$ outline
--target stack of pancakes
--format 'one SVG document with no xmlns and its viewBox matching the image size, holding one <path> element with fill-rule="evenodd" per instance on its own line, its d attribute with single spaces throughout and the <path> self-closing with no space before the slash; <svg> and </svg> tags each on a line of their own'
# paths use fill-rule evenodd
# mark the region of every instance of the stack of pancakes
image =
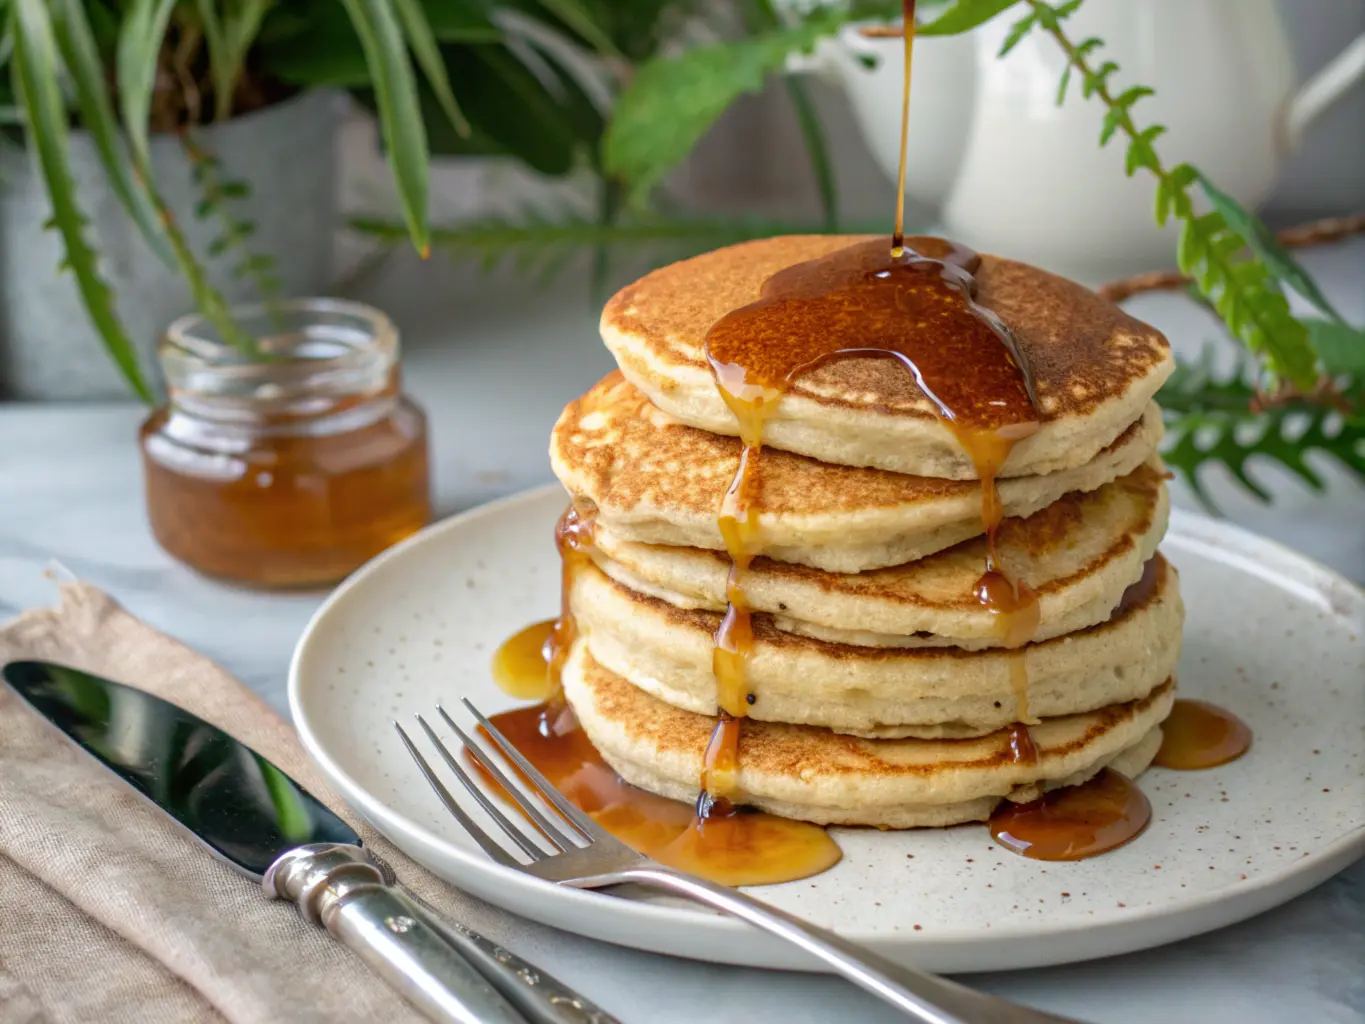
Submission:
<svg viewBox="0 0 1365 1024">
<path fill-rule="evenodd" d="M 987 256 L 977 272 L 977 301 L 1006 322 L 1033 373 L 1043 427 L 1012 450 L 997 481 L 1005 516 L 997 535 L 999 564 L 1037 592 L 1040 618 L 1031 643 L 1007 650 L 999 617 L 973 593 L 986 559 L 981 486 L 969 457 L 901 363 L 885 358 L 832 360 L 794 383 L 767 421 L 755 493 L 760 551 L 744 577 L 755 637 L 746 665 L 748 716 L 740 733 L 736 802 L 811 822 L 905 827 L 985 819 L 1002 799 L 1026 802 L 1055 787 L 1079 784 L 1107 765 L 1133 777 L 1154 757 L 1172 701 L 1183 614 L 1175 571 L 1156 553 L 1169 514 L 1164 470 L 1156 453 L 1162 422 L 1152 397 L 1173 366 L 1165 338 L 1080 286 L 1028 266 Z M 551 463 L 582 514 L 596 517 L 589 562 L 573 574 L 568 597 L 579 635 L 563 669 L 563 691 L 591 741 L 625 781 L 677 800 L 694 800 L 718 710 L 712 642 L 727 606 L 728 555 L 716 520 L 740 459 L 739 425 L 722 400 L 705 355 L 706 331 L 723 315 L 754 300 L 772 273 L 864 239 L 789 236 L 731 247 L 655 271 L 616 295 L 603 311 L 602 333 L 620 368 L 564 410 L 552 434 Z M 1016 723 L 1026 723 L 1037 756 L 1020 757 Z"/>
</svg>

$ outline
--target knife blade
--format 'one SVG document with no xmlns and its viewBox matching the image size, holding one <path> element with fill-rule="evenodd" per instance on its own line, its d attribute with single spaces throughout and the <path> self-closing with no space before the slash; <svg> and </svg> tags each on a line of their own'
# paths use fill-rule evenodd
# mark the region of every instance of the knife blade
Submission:
<svg viewBox="0 0 1365 1024">
<path fill-rule="evenodd" d="M 620 1024 L 547 974 L 468 929 L 445 920 L 398 883 L 387 865 L 367 853 L 357 832 L 265 758 L 215 726 L 177 706 L 138 689 L 67 666 L 41 661 L 17 661 L 6 664 L 0 674 L 9 687 L 53 726 L 187 830 L 217 858 L 262 885 L 267 898 L 294 900 L 305 919 L 325 927 L 434 1022 L 453 1024 Z"/>
</svg>

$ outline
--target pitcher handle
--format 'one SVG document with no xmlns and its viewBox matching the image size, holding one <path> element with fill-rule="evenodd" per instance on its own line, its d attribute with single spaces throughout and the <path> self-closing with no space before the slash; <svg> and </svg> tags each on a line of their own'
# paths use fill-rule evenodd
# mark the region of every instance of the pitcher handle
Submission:
<svg viewBox="0 0 1365 1024">
<path fill-rule="evenodd" d="M 1365 33 L 1361 33 L 1331 61 L 1303 84 L 1289 105 L 1284 123 L 1284 139 L 1287 151 L 1291 151 L 1298 147 L 1310 126 L 1365 76 Z"/>
</svg>

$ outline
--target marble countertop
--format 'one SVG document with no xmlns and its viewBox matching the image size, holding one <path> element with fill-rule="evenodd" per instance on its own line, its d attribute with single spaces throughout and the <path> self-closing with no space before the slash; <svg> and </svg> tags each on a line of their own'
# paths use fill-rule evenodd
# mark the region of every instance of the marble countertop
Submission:
<svg viewBox="0 0 1365 1024">
<path fill-rule="evenodd" d="M 44 570 L 54 561 L 114 595 L 136 614 L 224 665 L 286 715 L 285 671 L 293 645 L 323 594 L 267 595 L 207 581 L 174 562 L 155 545 L 145 521 L 135 431 L 144 411 L 130 403 L 94 405 L 0 405 L 0 619 L 55 599 Z M 534 291 L 504 278 L 478 279 L 437 259 L 423 266 L 399 256 L 355 293 L 392 313 L 404 332 L 408 387 L 431 415 L 438 514 L 445 515 L 552 479 L 545 454 L 547 432 L 564 402 L 583 391 L 612 366 L 596 335 L 597 306 L 576 272 Z M 976 976 L 972 982 L 1002 995 L 1099 1024 L 1201 1021 L 1265 1024 L 1365 1022 L 1365 867 L 1365 861 L 1293 903 L 1239 925 L 1161 949 L 1083 965 Z M 480 928 L 573 983 L 628 1023 L 687 1024 L 700 1018 L 699 992 L 708 1024 L 751 1022 L 889 1021 L 900 1018 L 840 981 L 823 977 L 711 966 L 618 949 L 490 911 Z M 1229 518 L 1311 555 L 1357 581 L 1365 581 L 1365 487 L 1319 460 L 1327 491 L 1318 496 L 1274 468 L 1253 468 L 1277 496 L 1273 506 L 1261 506 L 1211 471 L 1209 487 Z M 1365 238 L 1308 254 L 1306 261 L 1349 320 L 1365 322 Z M 1150 295 L 1130 304 L 1188 353 L 1220 339 L 1216 324 L 1178 295 Z M 1192 495 L 1177 483 L 1175 503 L 1194 506 Z"/>
</svg>

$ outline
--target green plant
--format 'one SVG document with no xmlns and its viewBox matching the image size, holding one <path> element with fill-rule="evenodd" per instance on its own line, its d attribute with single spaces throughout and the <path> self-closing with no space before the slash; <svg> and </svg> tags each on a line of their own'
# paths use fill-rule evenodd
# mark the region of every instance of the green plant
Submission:
<svg viewBox="0 0 1365 1024">
<path fill-rule="evenodd" d="M 407 236 L 424 255 L 431 241 L 426 210 L 430 151 L 513 152 L 546 173 L 564 173 L 595 138 L 602 121 L 574 80 L 543 54 L 536 59 L 561 80 L 553 89 L 524 66 L 483 0 L 0 0 L 0 77 L 0 123 L 32 150 L 52 207 L 51 226 L 60 234 L 66 254 L 61 267 L 72 271 L 84 305 L 108 352 L 137 394 L 149 401 L 152 393 L 99 267 L 99 254 L 70 171 L 70 140 L 73 127 L 88 131 L 112 191 L 153 252 L 186 280 L 196 306 L 231 343 L 255 353 L 254 340 L 239 329 L 161 193 L 151 167 L 151 139 L 155 133 L 179 133 L 203 195 L 196 215 L 217 218 L 221 230 L 208 255 L 234 250 L 237 268 L 267 299 L 274 290 L 270 258 L 245 247 L 254 226 L 232 211 L 250 183 L 220 180 L 218 160 L 193 139 L 196 127 L 268 105 L 301 88 L 319 85 L 345 86 L 376 111 L 402 208 Z M 593 0 L 515 0 L 507 5 L 585 44 L 623 52 L 603 36 Z M 640 2 L 618 25 L 628 48 L 646 44 L 655 26 L 640 9 L 662 11 L 663 4 Z M 466 117 L 451 85 L 458 76 L 478 117 Z M 516 95 L 515 108 L 502 100 Z"/>
<path fill-rule="evenodd" d="M 255 223 L 237 216 L 231 206 L 251 194 L 249 184 L 243 181 L 222 179 L 221 161 L 196 143 L 192 136 L 186 133 L 182 136 L 182 145 L 191 165 L 193 178 L 202 196 L 195 208 L 195 215 L 200 221 L 217 220 L 221 233 L 209 244 L 209 256 L 215 256 L 234 250 L 240 259 L 233 268 L 234 277 L 251 279 L 258 295 L 264 300 L 279 299 L 282 285 L 276 273 L 276 258 L 269 253 L 253 253 L 248 250 L 248 238 L 257 231 Z"/>
<path fill-rule="evenodd" d="M 1228 373 L 1217 373 L 1211 351 L 1194 364 L 1181 364 L 1159 395 L 1167 422 L 1168 436 L 1163 458 L 1208 508 L 1216 508 L 1201 476 L 1206 467 L 1220 464 L 1238 483 L 1264 502 L 1272 496 L 1249 470 L 1255 459 L 1278 465 L 1316 492 L 1325 486 L 1307 456 L 1318 452 L 1365 482 L 1365 418 L 1304 398 L 1294 398 L 1264 409 L 1258 401 L 1253 368 L 1244 357 Z"/>
<path fill-rule="evenodd" d="M 823 225 L 751 218 L 679 217 L 644 211 L 630 211 L 606 224 L 597 216 L 561 211 L 541 211 L 527 208 L 515 216 L 486 218 L 456 227 L 432 229 L 433 245 L 457 259 L 471 261 L 487 271 L 504 264 L 543 283 L 564 272 L 577 259 L 606 247 L 626 258 L 659 264 L 717 247 L 781 233 L 817 233 Z M 355 218 L 351 226 L 377 239 L 396 243 L 402 237 L 401 226 L 379 218 Z"/>
</svg>

